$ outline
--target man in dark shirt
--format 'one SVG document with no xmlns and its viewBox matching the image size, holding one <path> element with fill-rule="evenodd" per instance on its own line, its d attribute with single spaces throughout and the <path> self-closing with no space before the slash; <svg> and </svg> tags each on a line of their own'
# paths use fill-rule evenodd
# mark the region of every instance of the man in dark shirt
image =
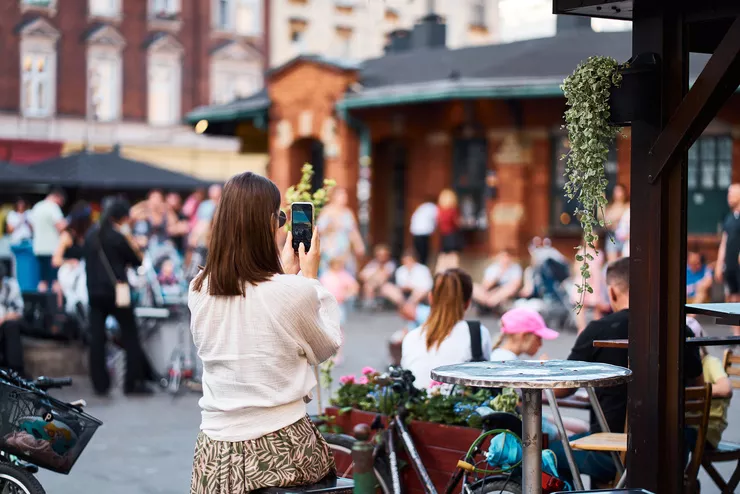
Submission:
<svg viewBox="0 0 740 494">
<path fill-rule="evenodd" d="M 719 249 L 715 271 L 715 278 L 719 283 L 724 281 L 728 295 L 728 302 L 740 302 L 740 184 L 732 184 L 728 190 L 728 204 L 731 210 L 724 221 L 722 238 Z M 734 327 L 734 335 L 740 335 L 740 327 Z"/>
<path fill-rule="evenodd" d="M 628 339 L 629 307 L 629 258 L 622 258 L 610 264 L 607 269 L 606 280 L 610 304 L 614 312 L 599 320 L 591 322 L 578 337 L 567 359 L 588 362 L 594 362 L 629 367 L 627 349 L 597 348 L 592 345 L 595 340 Z M 627 403 L 628 397 L 627 384 L 613 387 L 596 388 L 596 394 L 611 432 L 624 432 L 626 423 Z M 612 481 L 616 475 L 616 469 L 610 455 L 606 453 L 579 451 L 574 451 L 574 457 L 581 473 L 588 475 L 598 481 Z M 691 384 L 702 375 L 702 366 L 698 348 L 686 346 L 684 353 L 684 374 L 687 384 Z M 559 473 L 568 481 L 571 475 L 561 443 L 554 443 L 551 448 L 557 456 Z M 571 437 L 571 439 L 602 431 L 594 414 L 591 412 L 589 433 Z M 561 389 L 555 391 L 558 397 L 569 396 L 576 389 Z M 688 334 L 688 328 L 684 325 L 682 335 L 684 339 Z"/>
</svg>

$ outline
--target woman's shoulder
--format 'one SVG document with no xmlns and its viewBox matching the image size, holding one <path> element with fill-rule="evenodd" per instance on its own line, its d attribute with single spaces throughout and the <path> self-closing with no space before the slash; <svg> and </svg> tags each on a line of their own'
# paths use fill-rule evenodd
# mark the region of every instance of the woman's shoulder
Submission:
<svg viewBox="0 0 740 494">
<path fill-rule="evenodd" d="M 264 290 L 270 292 L 289 292 L 294 294 L 299 293 L 307 293 L 312 292 L 319 283 L 317 280 L 298 275 L 286 274 L 277 274 L 267 281 L 256 286 L 258 290 Z"/>
</svg>

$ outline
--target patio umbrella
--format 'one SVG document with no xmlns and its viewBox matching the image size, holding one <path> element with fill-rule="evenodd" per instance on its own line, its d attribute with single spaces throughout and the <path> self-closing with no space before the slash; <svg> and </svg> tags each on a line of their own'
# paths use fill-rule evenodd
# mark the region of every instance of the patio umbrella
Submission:
<svg viewBox="0 0 740 494">
<path fill-rule="evenodd" d="M 24 183 L 46 184 L 64 187 L 88 189 L 131 190 L 146 190 L 154 188 L 185 191 L 207 186 L 211 183 L 185 174 L 172 171 L 142 162 L 125 158 L 116 150 L 106 153 L 80 152 L 65 156 L 49 159 L 27 167 L 17 174 L 16 181 Z M 0 167 L 0 174 L 6 173 L 10 176 L 16 171 L 8 171 L 7 167 Z M 8 165 L 12 168 L 20 168 L 12 165 Z"/>
</svg>

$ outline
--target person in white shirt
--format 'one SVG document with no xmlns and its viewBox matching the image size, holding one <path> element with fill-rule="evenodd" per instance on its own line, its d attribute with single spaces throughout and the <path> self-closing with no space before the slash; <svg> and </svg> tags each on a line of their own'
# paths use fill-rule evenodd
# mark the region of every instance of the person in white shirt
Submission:
<svg viewBox="0 0 740 494">
<path fill-rule="evenodd" d="M 30 213 L 26 201 L 22 198 L 18 198 L 14 210 L 8 212 L 6 219 L 6 224 L 7 230 L 10 235 L 10 239 L 11 245 L 18 245 L 25 241 L 32 239 L 33 234 L 30 219 Z"/>
<path fill-rule="evenodd" d="M 307 416 L 306 405 L 317 382 L 313 368 L 333 356 L 341 345 L 340 312 L 337 301 L 317 280 L 321 252 L 318 231 L 314 230 L 309 252 L 301 245 L 298 253 L 294 252 L 290 232 L 281 253 L 276 242 L 277 231 L 285 222 L 279 190 L 273 182 L 256 174 L 245 172 L 230 179 L 224 187 L 222 198 L 213 218 L 209 252 L 204 268 L 191 283 L 188 296 L 193 340 L 203 364 L 201 409 L 202 419 L 194 455 L 191 494 L 247 492 L 267 487 L 281 487 L 314 483 L 335 472 L 336 468 L 326 442 Z"/>
<path fill-rule="evenodd" d="M 412 236 L 413 245 L 419 257 L 419 262 L 424 265 L 428 264 L 430 240 L 436 228 L 437 222 L 438 208 L 436 204 L 436 198 L 430 196 L 426 201 L 416 208 L 411 217 L 410 224 L 410 232 Z"/>
<path fill-rule="evenodd" d="M 505 250 L 497 255 L 492 264 L 489 265 L 485 271 L 482 283 L 474 285 L 473 300 L 478 304 L 488 309 L 496 310 L 510 302 L 513 301 L 522 286 L 523 276 L 523 271 L 520 265 L 516 263 L 509 251 Z"/>
<path fill-rule="evenodd" d="M 33 250 L 39 264 L 39 282 L 38 291 L 45 292 L 57 281 L 57 271 L 52 264 L 52 258 L 59 244 L 61 232 L 65 230 L 68 224 L 64 217 L 61 208 L 66 200 L 66 194 L 63 189 L 56 188 L 43 200 L 37 203 L 31 210 L 30 218 L 33 231 Z"/>
<path fill-rule="evenodd" d="M 362 284 L 362 295 L 364 308 L 373 309 L 377 306 L 377 302 L 376 298 L 379 294 L 380 288 L 390 280 L 396 268 L 396 264 L 391 258 L 391 253 L 389 248 L 383 244 L 378 244 L 374 250 L 374 258 L 359 272 L 359 279 Z"/>
<path fill-rule="evenodd" d="M 404 253 L 401 259 L 401 266 L 395 271 L 395 283 L 388 282 L 381 287 L 381 294 L 390 301 L 398 308 L 406 302 L 416 304 L 425 299 L 431 290 L 434 282 L 431 272 L 428 267 L 418 262 L 416 253 L 411 249 L 407 249 Z"/>
<path fill-rule="evenodd" d="M 431 312 L 426 322 L 419 328 L 408 333 L 403 340 L 402 347 L 401 366 L 414 374 L 415 378 L 414 384 L 417 388 L 426 389 L 432 384 L 431 371 L 436 367 L 467 362 L 474 359 L 474 337 L 480 346 L 480 358 L 490 360 L 491 342 L 489 330 L 481 324 L 470 325 L 464 320 L 464 316 L 471 303 L 473 286 L 471 276 L 459 269 L 450 269 L 435 276 L 434 288 L 431 295 Z M 479 336 L 473 331 L 480 331 Z"/>
</svg>

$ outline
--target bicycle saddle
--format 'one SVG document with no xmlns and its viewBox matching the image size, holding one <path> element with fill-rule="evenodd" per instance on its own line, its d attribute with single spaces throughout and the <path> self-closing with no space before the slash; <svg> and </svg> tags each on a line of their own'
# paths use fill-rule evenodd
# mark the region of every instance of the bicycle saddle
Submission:
<svg viewBox="0 0 740 494">
<path fill-rule="evenodd" d="M 344 494 L 353 494 L 354 483 L 352 479 L 337 477 L 332 474 L 314 484 L 299 486 L 277 487 L 271 487 L 255 490 L 254 492 L 260 494 Z"/>
</svg>

